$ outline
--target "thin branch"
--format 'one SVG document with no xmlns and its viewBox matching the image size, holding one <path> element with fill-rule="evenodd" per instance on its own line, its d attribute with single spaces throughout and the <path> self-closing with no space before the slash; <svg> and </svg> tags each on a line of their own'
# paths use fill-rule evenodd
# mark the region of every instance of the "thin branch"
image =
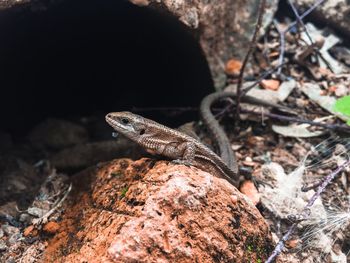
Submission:
<svg viewBox="0 0 350 263">
<path fill-rule="evenodd" d="M 289 3 L 297 19 L 297 20 L 304 30 L 306 35 L 309 40 L 311 44 L 310 46 L 318 47 L 317 46 L 314 42 L 305 25 L 296 8 L 294 5 L 291 0 L 288 0 Z M 324 62 L 326 64 L 328 69 L 333 73 L 335 73 L 334 72 L 327 60 L 326 60 L 318 49 L 314 48 L 313 48 L 314 50 L 317 54 Z"/>
<path fill-rule="evenodd" d="M 71 182 L 66 192 L 62 198 L 54 204 L 50 211 L 49 211 L 44 215 L 42 217 L 38 218 L 32 220 L 33 225 L 39 225 L 43 223 L 47 223 L 48 219 L 51 215 L 53 213 L 57 210 L 57 208 L 61 206 L 64 201 L 68 196 L 72 188 L 72 184 Z"/>
<path fill-rule="evenodd" d="M 282 63 L 269 70 L 265 71 L 254 83 L 247 87 L 242 90 L 241 93 L 240 97 L 242 98 L 243 97 L 253 88 L 269 75 L 276 71 L 276 70 L 280 68 L 287 63 Z"/>
<path fill-rule="evenodd" d="M 283 31 L 279 29 L 278 25 L 277 27 L 277 22 L 275 19 L 274 22 L 275 26 L 280 36 L 280 49 L 279 60 L 278 58 L 279 63 L 277 64 L 282 64 L 284 59 L 285 39 L 285 34 L 291 30 L 297 23 L 301 21 L 301 24 L 304 25 L 302 21 L 302 19 L 306 17 L 308 15 L 315 9 L 325 1 L 326 0 L 319 0 L 315 2 L 313 6 L 312 6 L 301 15 L 299 17 L 299 14 L 297 12 L 293 12 L 296 14 L 297 20 L 293 22 L 289 25 L 287 29 L 283 30 Z M 281 73 L 281 68 L 279 68 L 277 74 L 280 75 Z M 293 11 L 294 11 L 294 6 L 291 4 Z M 291 3 L 290 0 L 289 3 Z"/>
<path fill-rule="evenodd" d="M 240 107 L 239 107 L 241 95 L 241 90 L 243 81 L 244 71 L 246 67 L 247 63 L 252 52 L 254 47 L 256 46 L 257 37 L 261 27 L 263 15 L 264 15 L 266 3 L 266 0 L 260 0 L 260 3 L 258 13 L 258 18 L 253 36 L 251 41 L 246 55 L 243 62 L 238 79 L 237 89 L 236 104 L 237 105 L 236 112 L 236 120 L 239 121 L 239 111 Z"/>
<path fill-rule="evenodd" d="M 326 176 L 324 180 L 315 193 L 310 199 L 307 204 L 304 208 L 301 214 L 304 218 L 308 218 L 308 216 L 310 209 L 313 205 L 314 203 L 320 196 L 324 191 L 329 184 L 335 177 L 338 174 L 348 166 L 350 165 L 350 160 L 347 160 L 334 171 L 327 176 Z M 274 262 L 275 258 L 281 253 L 285 243 L 289 238 L 296 228 L 299 222 L 296 222 L 292 224 L 287 232 L 280 240 L 273 251 L 270 256 L 265 263 L 270 263 Z"/>
<path fill-rule="evenodd" d="M 278 62 L 279 65 L 282 65 L 284 59 L 285 45 L 285 31 L 280 30 L 278 23 L 276 19 L 274 19 L 273 22 L 278 33 L 280 37 L 280 52 Z M 279 67 L 277 73 L 278 75 L 282 75 L 281 74 L 282 67 Z"/>
<path fill-rule="evenodd" d="M 291 0 L 288 0 L 288 2 L 292 9 L 297 19 L 297 22 L 302 26 L 305 31 L 305 33 L 309 40 L 311 44 L 314 44 L 314 42 L 309 33 L 303 21 L 299 15 L 299 14 L 296 8 Z"/>
<path fill-rule="evenodd" d="M 301 20 L 305 18 L 308 15 L 315 9 L 325 1 L 327 0 L 319 0 L 315 2 L 313 6 L 312 6 L 301 15 L 300 18 Z M 285 31 L 286 32 L 287 32 L 293 28 L 298 22 L 299 21 L 294 21 L 294 23 L 293 21 Z"/>
</svg>

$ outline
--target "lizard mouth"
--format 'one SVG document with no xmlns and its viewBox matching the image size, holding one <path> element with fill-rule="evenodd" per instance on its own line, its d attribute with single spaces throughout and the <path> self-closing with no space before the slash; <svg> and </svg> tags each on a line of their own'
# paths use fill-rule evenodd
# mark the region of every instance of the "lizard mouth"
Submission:
<svg viewBox="0 0 350 263">
<path fill-rule="evenodd" d="M 108 113 L 105 117 L 106 122 L 110 125 L 113 126 L 117 125 L 117 122 L 110 117 L 109 118 L 109 114 Z"/>
<path fill-rule="evenodd" d="M 107 114 L 105 118 L 106 122 L 115 129 L 118 128 L 122 128 L 122 124 L 121 126 L 120 123 L 115 120 Z"/>
<path fill-rule="evenodd" d="M 123 131 L 127 130 L 127 127 L 118 121 L 114 119 L 114 118 L 109 115 L 111 114 L 107 114 L 105 117 L 106 122 L 115 130 L 118 132 L 119 131 Z"/>
</svg>

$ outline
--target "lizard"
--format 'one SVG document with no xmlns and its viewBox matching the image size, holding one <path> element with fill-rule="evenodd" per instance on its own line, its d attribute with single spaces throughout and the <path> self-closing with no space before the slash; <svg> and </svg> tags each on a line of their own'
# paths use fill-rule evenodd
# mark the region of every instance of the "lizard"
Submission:
<svg viewBox="0 0 350 263">
<path fill-rule="evenodd" d="M 207 95 L 202 101 L 200 107 L 200 112 L 202 120 L 218 144 L 220 151 L 221 158 L 209 148 L 192 136 L 168 127 L 146 118 L 129 112 L 116 112 L 108 113 L 105 118 L 108 124 L 116 131 L 122 134 L 138 144 L 150 152 L 165 156 L 172 159 L 174 163 L 197 166 L 201 169 L 209 170 L 214 175 L 225 179 L 238 188 L 240 182 L 239 173 L 239 168 L 230 144 L 229 140 L 217 121 L 211 111 L 211 106 L 217 101 L 223 98 L 236 98 L 236 93 L 220 91 Z M 285 107 L 258 99 L 247 95 L 242 98 L 242 102 L 258 105 L 285 109 Z"/>
<path fill-rule="evenodd" d="M 125 111 L 120 112 L 114 112 L 108 113 L 105 117 L 107 123 L 117 132 L 125 136 L 147 150 L 160 155 L 165 156 L 173 160 L 173 163 L 189 166 L 193 165 L 201 169 L 208 171 L 214 175 L 225 179 L 238 188 L 239 186 L 239 179 L 238 166 L 236 165 L 232 166 L 232 169 L 228 167 L 222 159 L 209 148 L 196 139 L 186 134 L 136 114 Z"/>
</svg>

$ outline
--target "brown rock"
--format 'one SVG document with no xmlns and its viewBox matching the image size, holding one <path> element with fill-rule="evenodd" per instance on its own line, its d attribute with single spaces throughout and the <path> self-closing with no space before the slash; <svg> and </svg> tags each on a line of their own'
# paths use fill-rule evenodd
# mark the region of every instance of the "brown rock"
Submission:
<svg viewBox="0 0 350 263">
<path fill-rule="evenodd" d="M 244 194 L 251 200 L 254 205 L 257 205 L 260 201 L 260 195 L 258 191 L 253 182 L 254 181 L 249 180 L 245 180 L 240 187 L 240 191 Z"/>
<path fill-rule="evenodd" d="M 265 89 L 274 90 L 274 91 L 278 90 L 280 85 L 280 81 L 272 79 L 265 79 L 260 82 L 261 86 Z"/>
<path fill-rule="evenodd" d="M 60 227 L 60 225 L 56 222 L 51 221 L 46 224 L 45 225 L 43 228 L 44 231 L 48 233 L 53 234 L 57 233 Z"/>
<path fill-rule="evenodd" d="M 31 225 L 27 227 L 26 227 L 23 232 L 23 234 L 25 237 L 32 236 L 37 236 L 38 234 L 37 228 L 36 230 L 34 226 L 35 225 Z"/>
<path fill-rule="evenodd" d="M 62 171 L 67 170 L 73 171 L 72 170 L 78 171 L 81 169 L 86 168 L 100 162 L 102 162 L 116 158 L 119 158 L 125 156 L 139 157 L 141 152 L 140 147 L 135 144 L 130 144 L 130 141 L 122 137 L 117 140 L 113 140 L 93 142 L 81 144 L 68 148 L 62 150 L 55 154 L 49 158 L 51 164 L 56 168 Z"/>
<path fill-rule="evenodd" d="M 233 59 L 230 59 L 227 63 L 225 69 L 226 74 L 234 76 L 238 76 L 240 72 L 242 65 L 241 61 Z"/>
<path fill-rule="evenodd" d="M 215 0 L 209 1 L 205 0 L 191 1 L 167 0 L 162 1 L 156 0 L 130 0 L 131 2 L 141 6 L 148 5 L 153 8 L 168 12 L 176 17 L 187 26 L 191 29 L 195 37 L 199 39 L 199 42 L 206 56 L 213 78 L 216 87 L 220 87 L 224 83 L 225 77 L 222 65 L 234 56 L 242 61 L 246 53 L 254 31 L 257 17 L 258 7 L 260 2 L 256 0 Z M 265 8 L 265 14 L 263 23 L 263 27 L 269 24 L 272 20 L 273 15 L 277 8 L 278 1 L 274 0 L 267 0 Z"/>
<path fill-rule="evenodd" d="M 287 240 L 286 243 L 286 247 L 290 249 L 294 248 L 298 245 L 299 241 L 298 239 L 290 239 L 292 240 Z"/>
<path fill-rule="evenodd" d="M 217 178 L 196 168 L 173 164 L 162 161 L 155 163 L 149 159 L 142 159 L 134 162 L 126 158 L 107 163 L 96 169 L 91 168 L 75 176 L 73 192 L 66 204 L 65 211 L 58 232 L 50 241 L 45 253 L 44 261 L 49 259 L 54 262 L 97 262 L 134 262 L 153 262 L 157 261 L 170 262 L 241 262 L 248 259 L 252 262 L 264 261 L 273 247 L 273 243 L 266 223 L 260 213 L 247 198 L 225 180 Z"/>
<path fill-rule="evenodd" d="M 233 56 L 243 60 L 255 29 L 258 13 L 260 0 L 213 0 L 209 1 L 205 0 L 187 1 L 181 0 L 128 0 L 133 4 L 147 8 L 151 8 L 178 18 L 184 24 L 188 27 L 188 31 L 193 33 L 193 37 L 198 40 L 204 52 L 210 68 L 213 78 L 216 87 L 220 87 L 225 83 L 226 77 L 223 70 L 223 63 L 228 60 Z M 2 0 L 0 3 L 0 10 L 17 5 L 19 11 L 22 7 L 31 6 L 31 10 L 45 10 L 61 0 L 42 1 L 28 0 Z M 268 0 L 265 5 L 263 18 L 262 29 L 271 23 L 278 6 L 278 0 Z M 23 3 L 23 5 L 18 5 L 18 3 Z"/>
<path fill-rule="evenodd" d="M 74 123 L 68 121 L 56 119 L 47 119 L 32 129 L 29 135 L 29 139 L 31 143 L 35 146 L 40 148 L 57 149 L 61 149 L 86 142 L 88 139 L 88 132 L 84 127 Z"/>
</svg>

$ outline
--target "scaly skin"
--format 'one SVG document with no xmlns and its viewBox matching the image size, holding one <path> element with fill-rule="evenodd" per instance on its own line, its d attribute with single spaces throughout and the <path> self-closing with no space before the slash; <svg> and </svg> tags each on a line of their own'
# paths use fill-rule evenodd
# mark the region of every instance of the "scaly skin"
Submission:
<svg viewBox="0 0 350 263">
<path fill-rule="evenodd" d="M 129 112 L 114 112 L 106 115 L 106 122 L 116 131 L 122 134 L 131 140 L 135 142 L 147 150 L 173 159 L 175 163 L 198 166 L 198 168 L 208 170 L 216 176 L 226 179 L 232 184 L 237 187 L 239 186 L 239 177 L 237 167 L 233 170 L 228 167 L 222 160 L 222 159 L 211 150 L 200 142 L 192 137 L 151 120 Z"/>
</svg>

